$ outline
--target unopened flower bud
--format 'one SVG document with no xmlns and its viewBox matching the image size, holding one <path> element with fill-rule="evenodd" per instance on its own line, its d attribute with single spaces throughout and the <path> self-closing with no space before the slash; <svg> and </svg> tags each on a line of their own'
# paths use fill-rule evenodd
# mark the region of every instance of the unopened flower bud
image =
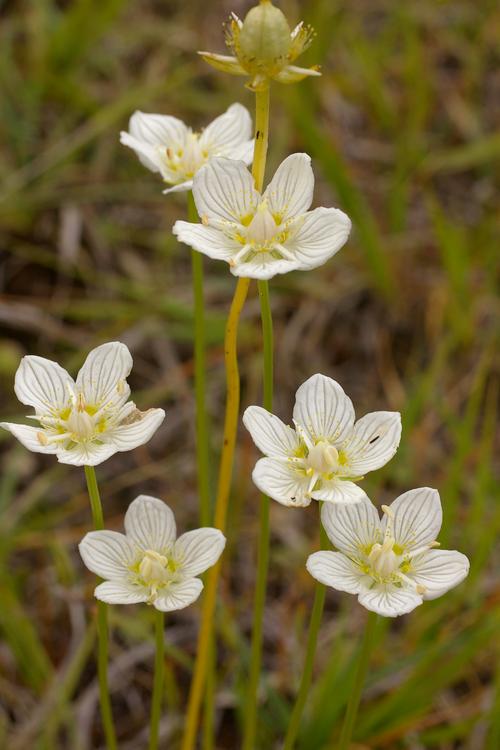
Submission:
<svg viewBox="0 0 500 750">
<path fill-rule="evenodd" d="M 250 76 L 251 80 L 247 85 L 251 90 L 261 90 L 268 87 L 271 79 L 288 84 L 301 80 L 307 76 L 316 76 L 320 74 L 316 65 L 311 68 L 299 68 L 293 64 L 295 60 L 309 45 L 313 36 L 312 29 L 299 23 L 292 32 L 288 22 L 281 10 L 272 4 L 272 0 L 260 0 L 260 4 L 250 9 L 243 22 L 233 13 L 226 31 L 226 42 L 233 55 L 229 56 L 204 52 L 199 52 L 205 60 L 219 70 L 233 74 Z"/>
<path fill-rule="evenodd" d="M 264 0 L 259 5 L 252 8 L 246 16 L 239 34 L 239 44 L 240 60 L 245 63 L 247 70 L 252 70 L 256 73 L 265 73 L 269 75 L 279 72 L 285 63 L 290 45 L 290 28 L 284 14 L 268 0 Z"/>
</svg>

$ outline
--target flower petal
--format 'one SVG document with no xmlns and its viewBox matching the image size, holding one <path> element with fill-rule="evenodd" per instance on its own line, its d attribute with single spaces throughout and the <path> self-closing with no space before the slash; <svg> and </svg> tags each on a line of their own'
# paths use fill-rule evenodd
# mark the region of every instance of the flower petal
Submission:
<svg viewBox="0 0 500 750">
<path fill-rule="evenodd" d="M 127 537 L 143 550 L 151 550 L 161 552 L 175 541 L 176 535 L 176 525 L 173 512 L 167 504 L 158 498 L 144 495 L 140 495 L 130 504 L 125 515 L 124 524 Z"/>
<path fill-rule="evenodd" d="M 367 609 L 377 613 L 385 617 L 396 617 L 410 612 L 423 602 L 423 598 L 412 589 L 400 588 L 390 584 L 375 584 L 371 589 L 363 591 L 358 597 L 359 603 Z"/>
<path fill-rule="evenodd" d="M 243 161 L 246 165 L 250 165 L 253 160 L 255 143 L 253 138 L 233 148 L 232 148 L 228 154 L 228 157 L 235 160 Z"/>
<path fill-rule="evenodd" d="M 38 414 L 48 414 L 66 407 L 69 400 L 69 393 L 68 386 L 74 387 L 74 382 L 65 369 L 55 362 L 38 356 L 29 355 L 23 357 L 16 373 L 14 390 L 18 399 L 24 404 L 33 406 Z"/>
<path fill-rule="evenodd" d="M 96 466 L 108 459 L 118 451 L 117 447 L 110 443 L 97 443 L 88 442 L 84 443 L 74 444 L 68 449 L 60 447 L 57 450 L 57 458 L 60 463 L 77 466 Z"/>
<path fill-rule="evenodd" d="M 101 577 L 107 579 L 121 580 L 128 575 L 130 566 L 136 561 L 136 555 L 134 545 L 124 534 L 108 530 L 100 530 L 87 533 L 79 545 L 79 551 L 84 563 L 89 570 Z"/>
<path fill-rule="evenodd" d="M 352 433 L 347 439 L 342 447 L 348 463 L 343 467 L 348 471 L 350 476 L 359 476 L 384 466 L 395 454 L 399 445 L 401 436 L 401 418 L 399 412 L 380 411 L 367 414 L 356 422 Z"/>
<path fill-rule="evenodd" d="M 188 131 L 187 126 L 179 119 L 171 116 L 158 114 L 152 114 L 136 111 L 131 117 L 129 123 L 129 133 L 139 140 L 152 145 L 171 146 L 178 146 L 184 144 Z"/>
<path fill-rule="evenodd" d="M 200 146 L 215 155 L 229 156 L 233 149 L 240 147 L 243 142 L 251 140 L 252 130 L 252 122 L 250 114 L 244 106 L 236 102 L 228 108 L 226 112 L 212 121 L 203 131 L 200 137 Z"/>
<path fill-rule="evenodd" d="M 324 584 L 338 590 L 354 594 L 358 594 L 362 589 L 362 585 L 361 581 L 364 576 L 359 567 L 354 564 L 351 560 L 340 552 L 326 551 L 319 551 L 309 556 L 305 566 L 309 572 L 315 579 Z"/>
<path fill-rule="evenodd" d="M 470 566 L 468 558 L 463 554 L 457 551 L 431 549 L 416 557 L 411 560 L 411 569 L 408 575 L 419 584 L 425 587 L 423 598 L 427 600 L 437 598 L 462 582 L 468 574 Z"/>
<path fill-rule="evenodd" d="M 279 274 L 284 274 L 298 269 L 299 265 L 298 261 L 285 259 L 276 259 L 271 253 L 263 252 L 258 252 L 248 261 L 240 263 L 231 267 L 231 273 L 235 276 L 260 280 L 268 280 Z"/>
<path fill-rule="evenodd" d="M 319 207 L 306 214 L 296 224 L 296 231 L 291 233 L 290 238 L 284 243 L 287 249 L 294 254 L 300 264 L 300 270 L 309 270 L 321 266 L 343 246 L 347 240 L 351 229 L 351 222 L 347 215 L 338 209 Z"/>
<path fill-rule="evenodd" d="M 239 63 L 236 57 L 225 55 L 212 53 L 204 51 L 199 51 L 198 54 L 201 55 L 204 60 L 216 69 L 221 71 L 236 75 L 248 75 Z"/>
<path fill-rule="evenodd" d="M 257 463 L 252 474 L 253 482 L 262 492 L 278 502 L 286 506 L 305 507 L 310 504 L 311 498 L 308 493 L 309 479 L 301 476 L 286 462 L 271 458 L 262 458 Z"/>
<path fill-rule="evenodd" d="M 156 609 L 164 612 L 178 610 L 185 608 L 195 601 L 199 596 L 203 588 L 203 584 L 200 578 L 190 578 L 178 583 L 173 583 L 156 597 L 153 604 Z"/>
<path fill-rule="evenodd" d="M 133 418 L 134 421 L 129 422 L 118 425 L 105 435 L 106 441 L 113 445 L 117 451 L 126 451 L 131 450 L 149 441 L 165 418 L 165 413 L 163 409 L 150 409 L 145 412 L 136 411 L 129 419 Z"/>
<path fill-rule="evenodd" d="M 130 583 L 126 581 L 110 580 L 112 581 L 105 581 L 97 586 L 94 592 L 94 596 L 99 600 L 111 604 L 134 604 L 148 601 L 149 597 L 149 593 L 146 587 Z"/>
<path fill-rule="evenodd" d="M 257 204 L 258 197 L 251 174 L 243 162 L 219 157 L 212 159 L 197 172 L 193 180 L 193 194 L 198 213 L 202 217 L 240 223 L 243 218 L 252 212 Z"/>
<path fill-rule="evenodd" d="M 337 504 L 325 503 L 321 510 L 321 521 L 330 540 L 336 548 L 347 555 L 357 557 L 361 551 L 371 546 L 380 536 L 380 520 L 377 510 L 366 495 L 359 502 L 348 504 Z"/>
<path fill-rule="evenodd" d="M 167 163 L 158 146 L 151 145 L 151 144 L 138 139 L 123 130 L 120 134 L 120 143 L 134 150 L 140 161 L 145 167 L 155 173 L 160 173 L 163 178 L 169 182 L 175 180 L 176 175 L 167 168 Z"/>
<path fill-rule="evenodd" d="M 18 439 L 24 447 L 33 452 L 49 454 L 55 454 L 58 449 L 56 444 L 42 445 L 38 438 L 38 434 L 43 431 L 36 427 L 12 423 L 1 422 L 0 427 L 6 429 Z"/>
<path fill-rule="evenodd" d="M 329 440 L 336 444 L 345 440 L 352 431 L 355 416 L 352 402 L 337 382 L 330 378 L 320 374 L 315 374 L 302 384 L 297 391 L 293 415 L 294 421 L 308 432 L 313 441 L 324 439 Z"/>
<path fill-rule="evenodd" d="M 213 528 L 206 527 L 187 532 L 180 536 L 175 543 L 173 554 L 174 558 L 181 566 L 182 574 L 189 577 L 193 577 L 202 573 L 217 562 L 226 544 L 226 539 L 224 535 L 220 530 Z"/>
<path fill-rule="evenodd" d="M 280 223 L 289 219 L 305 213 L 311 205 L 314 189 L 314 177 L 309 156 L 304 153 L 297 153 L 289 156 L 281 163 L 263 195 L 268 201 L 269 210 L 280 217 Z"/>
<path fill-rule="evenodd" d="M 366 494 L 363 489 L 353 482 L 346 480 L 335 478 L 333 480 L 327 481 L 322 481 L 321 487 L 312 491 L 312 497 L 317 500 L 332 503 L 356 503 L 365 498 Z"/>
<path fill-rule="evenodd" d="M 124 403 L 128 398 L 130 391 L 126 379 L 132 368 L 133 362 L 132 357 L 128 349 L 123 343 L 115 341 L 101 345 L 90 352 L 78 374 L 76 387 L 82 391 L 87 402 L 92 405 L 102 405 L 109 402 Z"/>
<path fill-rule="evenodd" d="M 439 493 L 434 489 L 425 487 L 408 491 L 397 498 L 390 507 L 394 515 L 393 522 L 393 533 L 397 544 L 404 548 L 405 552 L 410 552 L 435 541 L 442 524 L 442 511 Z M 382 528 L 385 529 L 387 522 L 387 516 L 385 516 L 382 523 Z"/>
<path fill-rule="evenodd" d="M 229 238 L 221 231 L 215 228 L 179 220 L 174 225 L 172 230 L 174 235 L 182 242 L 213 259 L 223 260 L 229 262 L 241 248 L 241 244 Z"/>
<path fill-rule="evenodd" d="M 307 68 L 292 65 L 288 65 L 272 78 L 280 83 L 285 84 L 291 84 L 302 80 L 306 77 L 313 76 L 321 76 L 321 72 L 315 67 Z"/>
<path fill-rule="evenodd" d="M 167 194 L 177 192 L 185 192 L 192 189 L 192 185 L 193 183 L 192 179 L 177 184 L 173 186 L 162 191 L 162 194 Z"/>
<path fill-rule="evenodd" d="M 259 406 L 250 406 L 245 411 L 243 417 L 243 422 L 245 426 L 250 433 L 255 445 L 266 455 L 270 457 L 279 457 L 286 458 L 293 454 L 299 447 L 300 441 L 295 431 L 289 426 L 284 424 L 280 419 L 263 408 Z"/>
</svg>

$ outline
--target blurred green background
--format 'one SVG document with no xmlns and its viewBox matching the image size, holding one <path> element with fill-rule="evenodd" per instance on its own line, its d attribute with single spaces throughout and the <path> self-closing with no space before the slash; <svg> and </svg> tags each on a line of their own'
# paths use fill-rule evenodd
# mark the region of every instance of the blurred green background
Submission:
<svg viewBox="0 0 500 750">
<path fill-rule="evenodd" d="M 469 554 L 472 573 L 458 589 L 381 628 L 355 733 L 356 748 L 498 750 L 500 743 L 499 549 L 494 550 L 500 522 L 493 466 L 498 389 L 496 282 L 499 220 L 496 187 L 500 150 L 499 7 L 494 1 L 311 0 L 279 4 L 293 23 L 305 17 L 318 34 L 303 64 L 322 63 L 323 77 L 289 87 L 273 87 L 269 174 L 288 152 L 310 152 L 317 180 L 315 205 L 337 205 L 353 218 L 353 236 L 337 256 L 317 271 L 274 278 L 271 287 L 276 336 L 276 412 L 289 421 L 296 387 L 315 371 L 338 378 L 362 413 L 380 408 L 401 410 L 404 422 L 403 444 L 391 463 L 363 484 L 376 503 L 386 502 L 408 488 L 427 485 L 440 489 L 445 517 L 441 543 Z M 197 526 L 194 432 L 192 321 L 189 250 L 176 244 L 170 226 L 186 212 L 185 195 L 162 196 L 160 184 L 117 139 L 134 109 L 173 114 L 200 128 L 236 100 L 252 108 L 252 97 L 239 79 L 210 70 L 195 54 L 197 48 L 223 52 L 222 22 L 232 10 L 244 16 L 249 2 L 159 0 L 9 0 L 0 3 L 0 241 L 0 394 L 2 419 L 17 420 L 26 412 L 13 396 L 13 377 L 21 355 L 31 352 L 55 359 L 75 371 L 93 346 L 118 337 L 132 349 L 135 362 L 131 383 L 139 406 L 165 406 L 168 418 L 151 443 L 130 454 L 119 454 L 98 468 L 108 527 L 120 529 L 126 505 L 140 492 L 158 495 L 173 505 L 181 530 Z M 0 434 L 0 747 L 10 750 L 85 750 L 102 747 L 93 656 L 92 579 L 83 568 L 75 546 L 91 524 L 82 471 L 27 452 L 6 433 Z M 319 547 L 317 505 L 295 511 L 272 504 L 272 543 L 258 749 L 280 747 L 300 676 L 314 585 L 303 565 L 308 554 Z M 257 452 L 241 430 L 218 620 L 220 645 L 212 746 L 222 750 L 238 748 L 248 664 L 259 500 L 249 477 Z M 334 749 L 365 615 L 352 596 L 328 592 L 313 685 L 300 736 L 299 750 Z M 110 679 L 121 749 L 136 750 L 146 744 L 153 648 L 150 610 L 115 607 Z M 167 705 L 161 725 L 164 747 L 176 748 L 192 667 L 199 611 L 196 606 L 168 617 Z M 209 406 L 215 467 L 224 401 L 222 329 L 235 282 L 224 263 L 206 261 L 206 298 L 209 311 Z M 253 285 L 240 332 L 243 406 L 260 401 L 261 342 L 258 300 Z"/>
</svg>

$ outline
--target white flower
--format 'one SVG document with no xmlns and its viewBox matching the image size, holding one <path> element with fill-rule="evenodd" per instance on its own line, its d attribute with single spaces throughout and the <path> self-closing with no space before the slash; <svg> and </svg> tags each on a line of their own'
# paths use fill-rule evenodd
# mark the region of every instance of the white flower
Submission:
<svg viewBox="0 0 500 750">
<path fill-rule="evenodd" d="M 355 483 L 367 473 L 385 465 L 397 451 L 401 434 L 400 413 L 383 411 L 370 413 L 355 422 L 354 408 L 350 399 L 335 380 L 316 373 L 298 388 L 293 414 L 294 429 L 286 425 L 278 418 L 259 406 L 251 406 L 246 409 L 243 420 L 256 445 L 267 456 L 258 461 L 253 472 L 253 481 L 262 492 L 284 505 L 293 506 L 308 506 L 313 499 L 329 502 L 355 503 L 366 494 Z"/>
<path fill-rule="evenodd" d="M 429 488 L 420 488 L 406 492 L 395 500 L 390 507 L 382 506 L 384 516 L 381 522 L 377 509 L 367 497 L 355 505 L 324 505 L 322 509 L 322 523 L 332 543 L 339 551 L 322 551 L 312 554 L 307 560 L 307 569 L 317 580 L 338 590 L 358 595 L 359 602 L 368 609 L 387 617 L 393 617 L 410 612 L 425 600 L 437 598 L 460 583 L 468 574 L 470 562 L 461 552 L 435 549 L 440 544 L 435 541 L 442 524 L 441 502 L 437 491 Z"/>
<path fill-rule="evenodd" d="M 75 465 L 97 465 L 119 451 L 128 451 L 148 441 L 164 419 L 165 413 L 162 409 L 151 409 L 141 413 L 129 399 L 130 389 L 126 381 L 133 364 L 130 352 L 123 343 L 111 342 L 98 347 L 90 352 L 75 382 L 61 366 L 50 360 L 36 356 L 24 356 L 15 375 L 15 392 L 21 403 L 34 407 L 36 414 L 28 417 L 40 423 L 36 427 L 2 422 L 0 426 L 8 430 L 30 451 L 57 455 L 58 462 Z"/>
<path fill-rule="evenodd" d="M 157 498 L 140 495 L 130 505 L 124 518 L 125 534 L 107 530 L 93 531 L 87 534 L 79 545 L 79 550 L 86 567 L 104 580 L 94 591 L 97 599 L 112 604 L 130 604 L 144 602 L 154 605 L 158 610 L 169 611 L 184 608 L 196 600 L 203 588 L 203 583 L 197 576 L 216 563 L 224 548 L 226 540 L 222 532 L 214 528 L 202 528 L 185 533 L 176 540 L 176 526 L 174 516 L 169 506 Z"/>
<path fill-rule="evenodd" d="M 242 162 L 216 158 L 199 171 L 193 180 L 193 194 L 198 212 L 202 220 L 201 225 L 178 220 L 172 230 L 179 240 L 210 257 L 226 261 L 234 275 L 260 279 L 269 279 L 276 275 L 298 269 L 307 270 L 322 265 L 345 244 L 352 225 L 347 215 L 338 209 L 321 207 L 308 212 L 313 197 L 314 179 L 309 156 L 305 154 L 293 154 L 283 161 L 263 195 L 255 191 L 253 177 Z"/>
<path fill-rule="evenodd" d="M 252 124 L 250 114 L 244 106 L 237 103 L 230 106 L 224 114 L 218 117 L 200 133 L 194 132 L 180 120 L 171 116 L 155 114 L 148 114 L 138 111 L 133 114 L 129 123 L 129 132 L 121 132 L 120 139 L 121 143 L 133 149 L 143 165 L 154 172 L 159 172 L 164 181 L 174 186 L 163 192 L 186 191 L 191 189 L 193 177 L 201 167 L 214 156 L 222 156 L 233 159 L 240 159 L 248 164 L 252 163 L 254 144 L 252 137 Z"/>
</svg>

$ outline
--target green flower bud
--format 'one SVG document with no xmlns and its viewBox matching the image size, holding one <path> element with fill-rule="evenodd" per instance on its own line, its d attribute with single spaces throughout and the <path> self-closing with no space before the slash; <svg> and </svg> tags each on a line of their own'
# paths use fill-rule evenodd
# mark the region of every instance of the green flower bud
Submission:
<svg viewBox="0 0 500 750">
<path fill-rule="evenodd" d="M 245 85 L 253 91 L 263 90 L 269 86 L 271 80 L 286 84 L 296 83 L 306 77 L 321 75 L 317 66 L 303 68 L 295 66 L 294 61 L 310 44 L 314 33 L 312 29 L 299 22 L 292 32 L 286 18 L 280 9 L 274 6 L 270 0 L 260 0 L 260 4 L 250 9 L 243 22 L 233 13 L 226 28 L 226 44 L 233 55 L 223 55 L 204 51 L 199 53 L 211 65 L 217 69 L 235 75 L 250 76 L 250 81 Z"/>
<path fill-rule="evenodd" d="M 239 34 L 239 56 L 240 60 L 247 70 L 253 73 L 263 73 L 270 77 L 279 72 L 286 63 L 291 41 L 291 33 L 289 25 L 283 13 L 268 0 L 263 0 L 259 5 L 251 9 L 246 16 Z"/>
</svg>

